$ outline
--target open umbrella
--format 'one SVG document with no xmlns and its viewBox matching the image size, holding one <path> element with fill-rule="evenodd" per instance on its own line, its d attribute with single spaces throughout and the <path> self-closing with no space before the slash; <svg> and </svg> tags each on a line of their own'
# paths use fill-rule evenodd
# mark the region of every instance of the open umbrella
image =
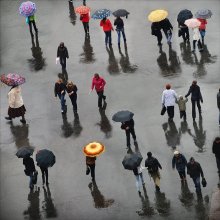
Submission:
<svg viewBox="0 0 220 220">
<path fill-rule="evenodd" d="M 128 14 L 130 14 L 127 10 L 123 9 L 119 9 L 115 11 L 112 13 L 115 17 L 126 17 L 127 19 Z"/>
<path fill-rule="evenodd" d="M 4 74 L 3 73 L 0 77 L 1 82 L 2 82 L 9 86 L 17 86 L 23 84 L 25 82 L 25 78 L 19 75 L 19 74 L 14 73 L 10 73 L 6 75 Z"/>
<path fill-rule="evenodd" d="M 133 153 L 125 155 L 124 159 L 123 159 L 122 163 L 125 169 L 132 170 L 138 167 L 140 164 L 143 158 L 140 153 Z"/>
<path fill-rule="evenodd" d="M 163 20 L 168 16 L 168 12 L 166 10 L 158 9 L 159 10 L 155 10 L 151 12 L 148 16 L 148 20 L 152 22 L 158 22 Z"/>
<path fill-rule="evenodd" d="M 36 11 L 36 4 L 30 1 L 26 1 L 28 2 L 24 2 L 20 5 L 19 9 L 19 13 L 24 16 L 26 17 L 34 15 L 34 14 Z"/>
<path fill-rule="evenodd" d="M 206 19 L 211 18 L 212 14 L 211 10 L 207 9 L 200 9 L 202 10 L 198 10 L 195 15 L 196 18 Z"/>
<path fill-rule="evenodd" d="M 113 121 L 118 122 L 123 122 L 128 121 L 133 118 L 134 113 L 131 112 L 126 110 L 127 111 L 120 111 L 114 114 L 112 118 Z"/>
<path fill-rule="evenodd" d="M 22 147 L 17 151 L 16 156 L 19 158 L 24 158 L 29 157 L 33 154 L 34 150 L 32 148 L 28 147 Z"/>
<path fill-rule="evenodd" d="M 92 142 L 88 144 L 83 148 L 83 151 L 86 156 L 93 157 L 99 156 L 101 154 L 105 151 L 105 146 L 100 143 L 96 142 Z"/>
<path fill-rule="evenodd" d="M 107 9 L 102 9 L 95 11 L 92 16 L 93 19 L 102 19 L 106 17 L 109 17 L 111 15 L 111 11 Z"/>
<path fill-rule="evenodd" d="M 76 8 L 75 11 L 76 13 L 83 14 L 88 14 L 90 12 L 90 8 L 86 6 L 80 6 Z"/>
<path fill-rule="evenodd" d="M 183 23 L 186 25 L 190 28 L 194 28 L 199 27 L 201 23 L 198 19 L 194 18 L 190 18 L 192 19 L 188 19 Z"/>
<path fill-rule="evenodd" d="M 185 10 L 181 10 L 178 15 L 177 17 L 177 21 L 180 23 L 183 23 L 186 22 L 184 21 L 193 17 L 193 15 L 191 11 L 187 9 L 183 9 Z"/>
<path fill-rule="evenodd" d="M 52 151 L 46 150 L 48 149 L 44 149 L 39 151 L 38 151 L 36 155 L 36 159 L 38 167 L 39 166 L 46 167 L 46 168 L 51 167 L 55 164 L 56 160 L 55 156 Z"/>
</svg>

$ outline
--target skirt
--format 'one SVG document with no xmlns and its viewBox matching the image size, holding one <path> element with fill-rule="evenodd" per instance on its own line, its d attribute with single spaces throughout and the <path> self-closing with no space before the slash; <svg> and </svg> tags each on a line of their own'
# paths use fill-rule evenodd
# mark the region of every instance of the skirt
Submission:
<svg viewBox="0 0 220 220">
<path fill-rule="evenodd" d="M 9 107 L 8 110 L 8 114 L 10 118 L 14 118 L 23 116 L 25 114 L 26 110 L 24 105 L 20 106 L 22 107 L 17 108 L 13 108 Z"/>
</svg>

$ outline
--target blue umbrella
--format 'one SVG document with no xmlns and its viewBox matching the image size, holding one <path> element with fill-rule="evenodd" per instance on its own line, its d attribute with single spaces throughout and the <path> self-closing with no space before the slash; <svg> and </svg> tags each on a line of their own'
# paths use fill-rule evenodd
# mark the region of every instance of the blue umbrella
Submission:
<svg viewBox="0 0 220 220">
<path fill-rule="evenodd" d="M 200 9 L 202 10 L 198 10 L 195 15 L 196 18 L 205 19 L 211 18 L 212 14 L 211 10 L 207 9 Z"/>
<path fill-rule="evenodd" d="M 95 11 L 92 16 L 93 19 L 102 19 L 106 17 L 109 17 L 111 15 L 111 11 L 107 9 L 102 9 Z"/>
<path fill-rule="evenodd" d="M 48 149 L 44 149 L 39 151 L 38 152 L 36 155 L 36 157 L 37 165 L 43 167 L 47 167 L 45 168 L 51 167 L 55 164 L 56 160 L 55 156 L 52 151 L 46 150 Z"/>
</svg>

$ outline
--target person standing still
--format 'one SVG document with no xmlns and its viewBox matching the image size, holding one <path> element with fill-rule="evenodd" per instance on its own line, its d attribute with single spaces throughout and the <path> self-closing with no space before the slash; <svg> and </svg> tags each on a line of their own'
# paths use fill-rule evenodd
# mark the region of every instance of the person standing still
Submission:
<svg viewBox="0 0 220 220">
<path fill-rule="evenodd" d="M 64 46 L 64 42 L 61 42 L 59 46 L 58 45 L 57 54 L 57 58 L 59 58 L 61 66 L 62 66 L 62 70 L 66 70 L 66 57 L 68 60 L 69 56 L 68 51 L 66 47 Z"/>
<path fill-rule="evenodd" d="M 90 18 L 89 13 L 85 14 L 81 14 L 80 16 L 80 19 L 82 22 L 84 28 L 85 34 L 85 35 L 89 35 L 89 22 Z"/>
<path fill-rule="evenodd" d="M 25 157 L 24 159 L 23 157 L 23 165 L 25 166 L 25 170 L 24 171 L 26 175 L 30 177 L 29 186 L 30 189 L 32 190 L 34 186 L 33 182 L 34 172 L 36 171 L 34 162 L 33 158 L 29 157 Z"/>
<path fill-rule="evenodd" d="M 213 142 L 212 151 L 214 155 L 215 153 L 217 167 L 219 176 L 220 178 L 220 137 L 216 137 L 214 141 Z"/>
<path fill-rule="evenodd" d="M 219 110 L 219 128 L 220 126 L 220 89 L 219 87 L 219 92 L 217 94 L 217 106 Z"/>
<path fill-rule="evenodd" d="M 186 99 L 191 93 L 192 110 L 192 117 L 194 122 L 196 117 L 196 111 L 195 106 L 197 103 L 197 107 L 199 112 L 200 119 L 202 117 L 200 101 L 203 103 L 203 100 L 202 95 L 200 89 L 201 88 L 197 85 L 197 81 L 195 80 L 194 80 L 191 85 L 188 92 L 185 96 Z"/>
<path fill-rule="evenodd" d="M 33 33 L 32 28 L 32 24 L 34 28 L 36 35 L 38 32 L 38 30 L 36 26 L 35 19 L 35 15 L 33 15 L 26 18 L 26 22 L 29 26 L 29 28 L 32 38 L 34 36 Z"/>
<path fill-rule="evenodd" d="M 88 169 L 89 167 L 90 171 L 92 180 L 95 181 L 95 163 L 96 157 L 92 157 L 86 156 L 86 164 Z"/>
<path fill-rule="evenodd" d="M 115 31 L 114 30 L 112 26 L 111 21 L 105 17 L 100 21 L 100 26 L 103 27 L 103 30 L 105 34 L 105 42 L 106 48 L 108 43 L 109 43 L 109 47 L 113 46 L 112 45 L 111 31 Z"/>
<path fill-rule="evenodd" d="M 78 90 L 76 85 L 72 83 L 74 82 L 70 81 L 67 83 L 66 90 L 67 92 L 71 101 L 73 106 L 73 110 L 74 114 L 77 114 L 77 90 Z"/>
<path fill-rule="evenodd" d="M 124 23 L 122 18 L 121 17 L 117 17 L 114 22 L 114 26 L 116 26 L 116 30 L 118 35 L 118 47 L 120 50 L 120 44 L 121 32 L 123 37 L 124 43 L 126 46 L 126 38 L 124 30 Z"/>
<path fill-rule="evenodd" d="M 98 106 L 101 110 L 102 106 L 103 108 L 102 103 L 102 98 L 104 101 L 104 103 L 106 103 L 105 100 L 106 100 L 106 96 L 104 94 L 104 88 L 106 84 L 106 81 L 102 78 L 100 77 L 98 73 L 95 73 L 93 78 L 92 80 L 91 93 L 93 90 L 95 86 L 95 89 L 97 93 L 98 97 Z"/>
</svg>

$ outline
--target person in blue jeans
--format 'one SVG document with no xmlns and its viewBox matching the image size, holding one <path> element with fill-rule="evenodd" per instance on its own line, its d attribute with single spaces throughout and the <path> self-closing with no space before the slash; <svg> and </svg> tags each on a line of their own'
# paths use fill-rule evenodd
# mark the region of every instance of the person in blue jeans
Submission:
<svg viewBox="0 0 220 220">
<path fill-rule="evenodd" d="M 124 23 L 122 19 L 123 18 L 117 17 L 114 22 L 114 26 L 116 26 L 116 30 L 118 35 L 118 46 L 120 50 L 120 44 L 121 32 L 123 37 L 124 43 L 126 46 L 126 38 L 124 30 Z"/>
<path fill-rule="evenodd" d="M 202 171 L 201 165 L 197 162 L 195 160 L 192 156 L 187 164 L 187 174 L 190 175 L 190 176 L 193 180 L 196 190 L 197 193 L 201 193 L 201 188 L 200 179 L 200 175 L 203 179 L 204 178 L 203 169 Z"/>
<path fill-rule="evenodd" d="M 66 103 L 65 96 L 66 87 L 61 78 L 59 78 L 55 84 L 54 91 L 56 99 L 58 95 L 58 97 L 59 97 L 61 105 L 61 113 L 66 114 L 67 110 L 67 106 L 64 104 Z"/>
<path fill-rule="evenodd" d="M 29 187 L 31 190 L 34 188 L 33 179 L 35 170 L 36 172 L 35 165 L 33 160 L 34 159 L 30 157 L 26 157 L 24 158 L 23 159 L 23 165 L 25 166 L 25 170 L 24 171 L 26 175 L 30 177 L 29 186 Z"/>
</svg>

